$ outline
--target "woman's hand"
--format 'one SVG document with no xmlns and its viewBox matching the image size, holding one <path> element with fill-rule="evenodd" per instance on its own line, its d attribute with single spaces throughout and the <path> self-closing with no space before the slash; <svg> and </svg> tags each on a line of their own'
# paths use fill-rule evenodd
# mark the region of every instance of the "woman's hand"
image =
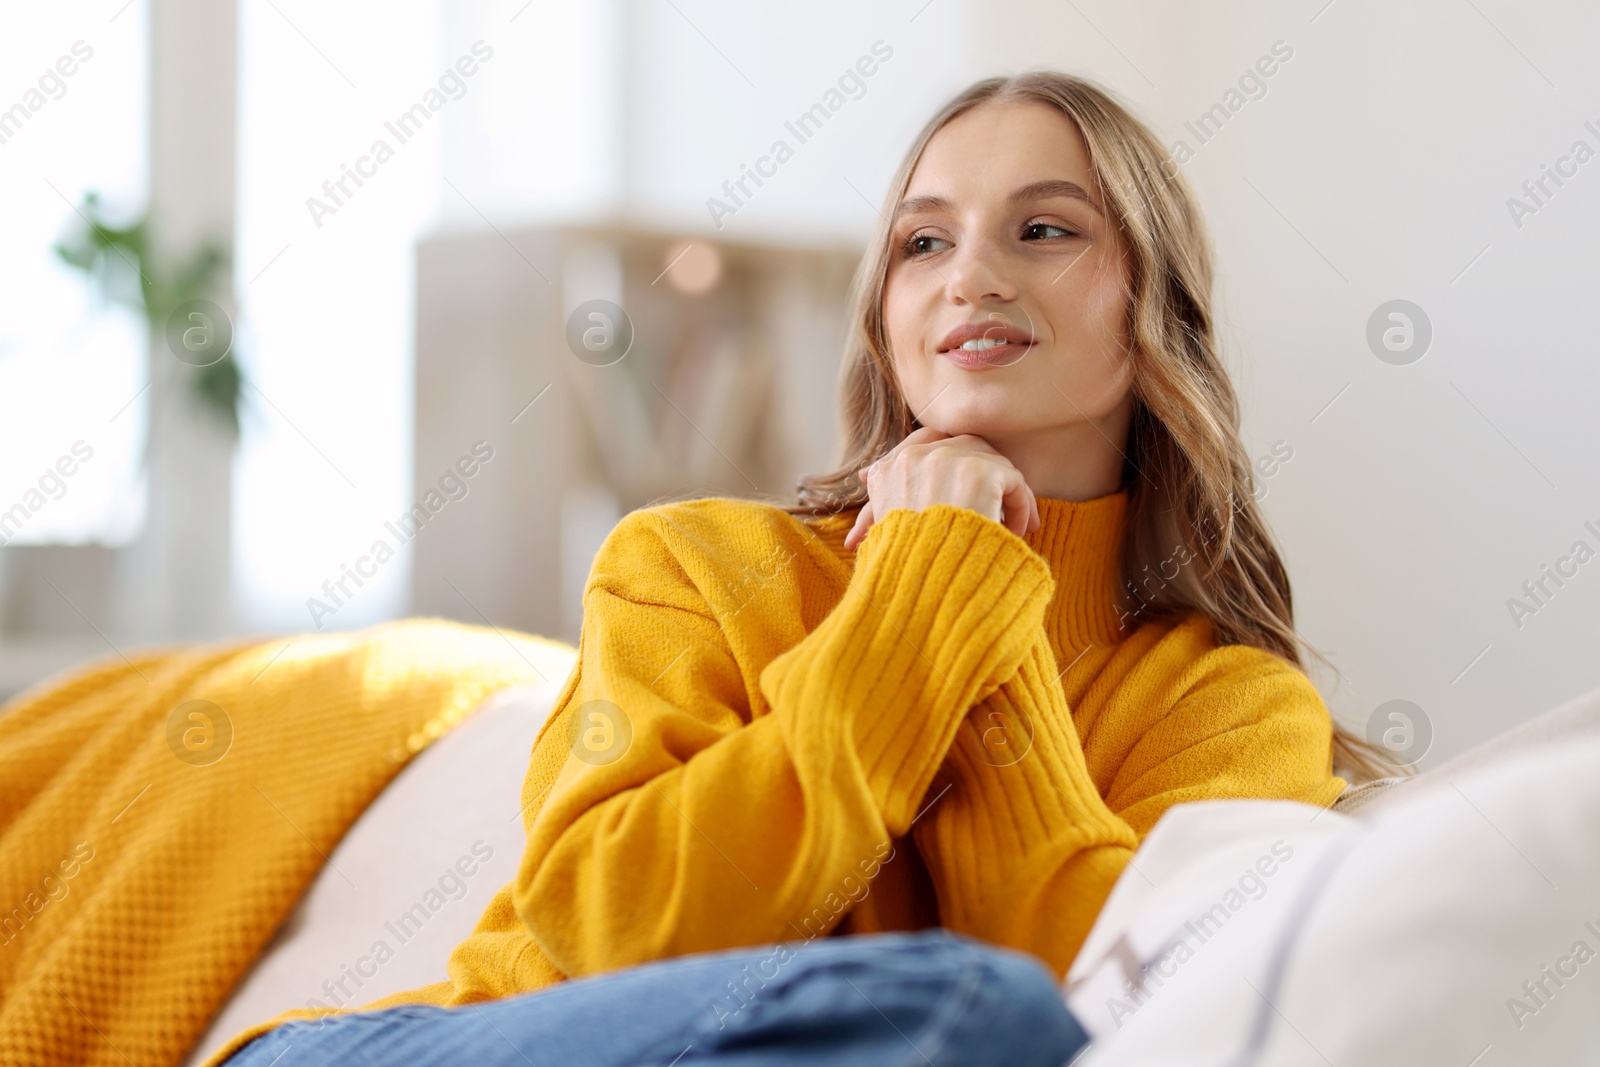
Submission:
<svg viewBox="0 0 1600 1067">
<path fill-rule="evenodd" d="M 1035 496 L 1016 467 L 982 438 L 971 434 L 953 436 L 925 426 L 913 431 L 878 461 L 856 472 L 867 487 L 869 497 L 843 544 L 853 552 L 873 523 L 895 507 L 922 510 L 939 502 L 967 508 L 1001 522 L 1020 537 L 1039 528 L 1040 520 Z"/>
</svg>

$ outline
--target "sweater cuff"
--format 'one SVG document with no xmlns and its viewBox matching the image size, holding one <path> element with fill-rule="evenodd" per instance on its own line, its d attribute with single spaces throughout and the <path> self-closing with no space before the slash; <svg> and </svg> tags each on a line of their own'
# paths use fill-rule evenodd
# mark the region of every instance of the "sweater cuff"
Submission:
<svg viewBox="0 0 1600 1067">
<path fill-rule="evenodd" d="M 1118 844 L 1137 847 L 1138 841 L 1131 827 L 1107 805 L 1091 775 L 1070 710 L 1059 695 L 1054 656 L 1045 640 L 1038 640 L 1029 648 L 1022 667 L 969 716 L 951 753 L 951 763 L 961 785 L 981 797 L 981 808 L 1009 820 L 1019 845 L 1026 847 L 1056 839 L 1067 830 L 1088 844 Z M 995 743 L 1003 727 L 1006 744 L 997 753 Z M 1031 720 L 1023 709 L 1035 709 Z"/>
<path fill-rule="evenodd" d="M 968 710 L 1017 672 L 1029 648 L 1031 635 L 1041 627 L 1056 584 L 1046 561 L 1004 525 L 968 508 L 939 503 L 921 511 L 894 508 L 874 524 L 857 558 L 858 581 L 849 590 L 883 609 L 886 625 L 874 629 L 875 642 L 864 663 L 876 671 L 879 683 L 903 688 L 898 716 L 886 715 L 871 701 L 859 707 L 855 727 L 856 747 L 892 832 L 905 833 Z"/>
<path fill-rule="evenodd" d="M 995 924 L 995 911 L 1027 912 L 1029 894 L 1077 863 L 1075 855 L 1112 846 L 1108 856 L 1139 847 L 1135 830 L 1106 804 L 1091 776 L 1070 714 L 1060 699 L 1050 700 L 1047 690 L 1053 683 L 1053 658 L 1043 641 L 1036 643 L 1020 670 L 961 721 L 944 767 L 953 787 L 934 819 L 918 826 L 917 841 L 927 854 L 954 926 L 981 929 Z"/>
<path fill-rule="evenodd" d="M 775 707 L 790 715 L 790 727 L 818 735 L 832 732 L 826 718 L 842 715 L 863 773 L 891 835 L 904 835 L 966 712 L 1018 670 L 1053 595 L 1055 581 L 1045 560 L 1005 526 L 968 508 L 939 503 L 921 510 L 894 508 L 876 521 L 858 550 L 852 582 L 830 616 L 804 641 L 768 665 L 761 680 Z"/>
</svg>

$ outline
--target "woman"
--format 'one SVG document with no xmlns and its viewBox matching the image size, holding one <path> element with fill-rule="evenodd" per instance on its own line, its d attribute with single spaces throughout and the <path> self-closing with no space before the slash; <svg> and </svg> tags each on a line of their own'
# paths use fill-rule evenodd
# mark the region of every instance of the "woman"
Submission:
<svg viewBox="0 0 1600 1067">
<path fill-rule="evenodd" d="M 1252 497 L 1233 390 L 1213 345 L 1209 248 L 1191 194 L 1151 134 L 1099 88 L 1074 77 L 1040 73 L 977 83 L 934 116 L 906 156 L 856 285 L 857 313 L 844 376 L 848 461 L 837 474 L 805 481 L 793 507 L 721 498 L 670 503 L 630 513 L 601 547 L 588 583 L 579 660 L 535 749 L 523 796 L 529 839 L 519 873 L 451 958 L 451 982 L 379 1002 L 358 1015 L 280 1025 L 229 1062 L 257 1067 L 294 1046 L 303 1063 L 404 1048 L 403 1062 L 623 1062 L 1066 1063 L 1085 1042 L 1057 987 L 1140 840 L 1172 804 L 1214 797 L 1269 797 L 1332 805 L 1352 772 L 1388 773 L 1378 752 L 1338 728 L 1300 665 L 1287 576 Z"/>
</svg>

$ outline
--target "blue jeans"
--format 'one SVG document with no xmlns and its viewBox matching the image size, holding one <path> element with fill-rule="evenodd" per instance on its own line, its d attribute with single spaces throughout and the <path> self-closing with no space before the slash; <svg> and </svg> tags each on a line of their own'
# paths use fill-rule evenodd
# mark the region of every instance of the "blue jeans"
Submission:
<svg viewBox="0 0 1600 1067">
<path fill-rule="evenodd" d="M 1051 973 L 1035 958 L 937 929 L 915 933 L 863 935 L 684 956 L 570 981 L 522 995 L 451 1008 L 415 1005 L 284 1024 L 250 1042 L 226 1061 L 228 1067 L 391 1065 L 395 1067 L 684 1067 L 707 1062 L 755 1067 L 784 1064 L 844 1067 L 1065 1067 L 1088 1043 Z"/>
</svg>

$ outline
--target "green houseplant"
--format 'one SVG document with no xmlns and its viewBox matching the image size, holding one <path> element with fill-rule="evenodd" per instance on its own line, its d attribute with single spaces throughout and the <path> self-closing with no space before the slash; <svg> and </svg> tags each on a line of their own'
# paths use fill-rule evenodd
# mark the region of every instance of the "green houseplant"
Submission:
<svg viewBox="0 0 1600 1067">
<path fill-rule="evenodd" d="M 148 325 L 153 345 L 163 336 L 174 310 L 191 301 L 218 298 L 228 280 L 228 253 L 214 243 L 205 243 L 176 265 L 159 262 L 151 255 L 147 215 L 123 227 L 106 224 L 96 191 L 85 192 L 82 207 L 77 211 L 75 231 L 52 247 L 61 260 L 85 273 L 102 297 L 139 309 Z M 215 362 L 191 368 L 190 386 L 202 408 L 214 414 L 237 440 L 243 377 L 231 352 Z"/>
</svg>

